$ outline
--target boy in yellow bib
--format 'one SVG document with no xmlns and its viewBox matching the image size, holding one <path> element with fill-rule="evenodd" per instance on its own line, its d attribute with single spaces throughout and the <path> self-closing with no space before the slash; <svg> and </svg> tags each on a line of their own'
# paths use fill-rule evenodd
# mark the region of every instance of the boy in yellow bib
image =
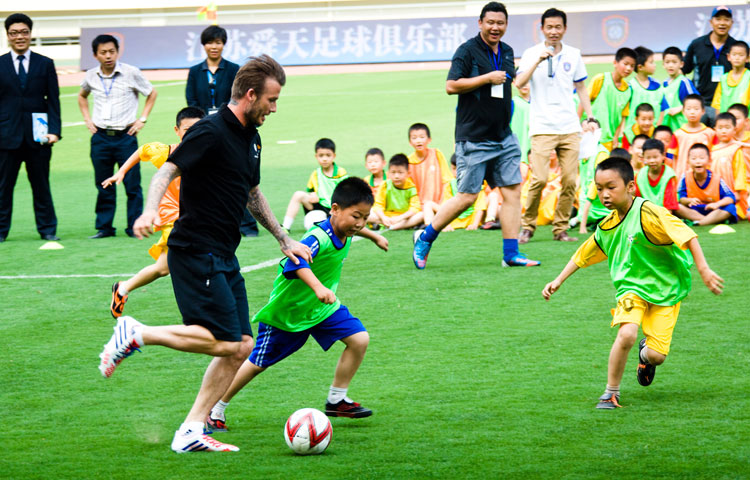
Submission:
<svg viewBox="0 0 750 480">
<path fill-rule="evenodd" d="M 409 161 L 405 154 L 396 154 L 389 161 L 387 180 L 381 184 L 375 196 L 374 204 L 368 222 L 374 225 L 381 224 L 392 230 L 410 228 L 422 224 L 424 216 L 421 210 L 417 187 L 409 176 Z"/>
<path fill-rule="evenodd" d="M 668 353 L 681 302 L 687 295 L 691 287 L 690 267 L 694 261 L 704 283 L 715 294 L 721 294 L 724 280 L 709 268 L 695 233 L 664 208 L 642 198 L 634 198 L 635 187 L 634 174 L 631 165 L 623 159 L 611 158 L 602 162 L 596 169 L 595 180 L 600 200 L 605 207 L 612 210 L 611 214 L 598 224 L 596 231 L 577 251 L 557 278 L 545 286 L 541 294 L 547 300 L 558 290 L 564 281 L 579 269 L 607 259 L 618 300 L 611 325 L 618 326 L 619 330 L 609 356 L 607 386 L 596 407 L 600 409 L 612 409 L 620 407 L 620 384 L 629 352 L 635 343 L 640 325 L 645 336 L 639 343 L 638 383 L 646 387 L 653 381 L 656 366 L 663 363 Z"/>
<path fill-rule="evenodd" d="M 176 177 L 169 185 L 166 192 L 159 205 L 159 217 L 158 222 L 155 226 L 157 230 L 161 230 L 162 234 L 158 242 L 149 249 L 149 253 L 156 263 L 143 268 L 135 275 L 128 280 L 117 282 L 112 286 L 112 296 L 110 308 L 111 315 L 115 318 L 121 317 L 130 292 L 169 274 L 169 268 L 167 262 L 167 240 L 179 215 L 179 203 L 180 177 Z M 135 152 L 131 156 L 113 176 L 103 181 L 102 185 L 104 189 L 111 185 L 121 183 L 126 173 L 141 161 L 150 162 L 157 168 L 161 167 L 178 144 L 168 145 L 153 141 L 142 146 Z M 199 107 L 185 107 L 177 113 L 175 131 L 180 141 L 189 128 L 206 115 Z"/>
</svg>

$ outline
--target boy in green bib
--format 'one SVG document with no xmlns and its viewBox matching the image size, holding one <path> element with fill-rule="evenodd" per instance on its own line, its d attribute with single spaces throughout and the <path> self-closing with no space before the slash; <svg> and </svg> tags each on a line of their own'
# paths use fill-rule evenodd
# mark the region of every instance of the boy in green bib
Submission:
<svg viewBox="0 0 750 480">
<path fill-rule="evenodd" d="M 282 261 L 268 302 L 253 318 L 252 322 L 259 322 L 255 346 L 248 360 L 241 366 L 228 390 L 212 410 L 207 420 L 208 428 L 214 431 L 226 431 L 225 409 L 231 399 L 248 383 L 267 368 L 289 356 L 303 346 L 311 335 L 326 352 L 339 339 L 346 345 L 338 362 L 325 407 L 325 415 L 358 418 L 370 416 L 372 411 L 347 398 L 348 387 L 363 359 L 369 342 L 369 335 L 359 319 L 353 316 L 336 296 L 344 261 L 347 257 L 353 236 L 358 235 L 371 240 L 383 250 L 388 251 L 388 240 L 364 227 L 374 201 L 369 185 L 360 178 L 350 177 L 338 183 L 331 197 L 331 217 L 311 227 L 300 242 L 311 248 L 313 260 L 309 264 L 300 258 L 300 264 Z"/>
<path fill-rule="evenodd" d="M 331 195 L 338 183 L 348 176 L 346 170 L 335 163 L 336 153 L 335 143 L 330 138 L 322 138 L 315 143 L 315 156 L 319 166 L 311 174 L 305 191 L 298 191 L 294 193 L 288 205 L 286 213 L 281 225 L 288 233 L 301 206 L 306 214 L 318 210 L 329 216 L 331 205 Z"/>
<path fill-rule="evenodd" d="M 638 383 L 646 387 L 653 381 L 656 366 L 664 362 L 668 353 L 681 302 L 687 295 L 691 287 L 690 267 L 694 261 L 704 283 L 715 294 L 721 294 L 724 280 L 709 268 L 695 233 L 666 209 L 640 197 L 634 198 L 635 186 L 633 169 L 626 160 L 611 157 L 598 165 L 595 176 L 596 187 L 602 204 L 612 211 L 597 227 L 596 231 L 577 251 L 556 279 L 546 285 L 542 292 L 543 297 L 547 300 L 558 290 L 564 281 L 579 269 L 607 260 L 618 300 L 611 325 L 620 327 L 609 356 L 607 386 L 596 407 L 600 409 L 612 409 L 620 407 L 620 385 L 629 352 L 637 340 L 639 325 L 645 336 L 639 343 Z"/>
<path fill-rule="evenodd" d="M 727 112 L 730 106 L 736 103 L 741 103 L 747 106 L 750 101 L 750 71 L 745 66 L 748 59 L 748 44 L 743 41 L 739 41 L 732 45 L 728 53 L 727 57 L 732 66 L 732 70 L 723 74 L 716 88 L 711 106 L 716 109 L 718 113 Z"/>
<path fill-rule="evenodd" d="M 643 147 L 644 168 L 640 170 L 636 176 L 636 196 L 645 198 L 655 204 L 661 206 L 674 213 L 680 209 L 677 192 L 677 179 L 674 170 L 665 163 L 665 145 L 658 139 L 649 139 L 644 142 Z"/>
</svg>

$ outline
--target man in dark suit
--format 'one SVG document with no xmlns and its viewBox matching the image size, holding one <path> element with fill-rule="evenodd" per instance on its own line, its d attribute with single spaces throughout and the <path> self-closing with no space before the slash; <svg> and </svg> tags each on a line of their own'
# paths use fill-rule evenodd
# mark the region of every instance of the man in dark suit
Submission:
<svg viewBox="0 0 750 480">
<path fill-rule="evenodd" d="M 206 53 L 206 60 L 190 68 L 185 93 L 188 106 L 200 107 L 208 114 L 212 114 L 218 111 L 219 107 L 228 102 L 231 96 L 232 85 L 236 74 L 239 69 L 238 65 L 223 58 L 222 54 L 228 38 L 226 30 L 220 26 L 212 25 L 203 30 L 201 34 L 201 42 Z M 239 229 L 244 237 L 254 237 L 258 235 L 257 223 L 248 210 L 245 215 Z"/>
<path fill-rule="evenodd" d="M 32 190 L 37 231 L 43 240 L 60 240 L 56 235 L 57 219 L 50 190 L 49 173 L 52 145 L 60 140 L 61 124 L 58 81 L 53 59 L 29 51 L 33 21 L 26 14 L 16 13 L 6 18 L 5 27 L 9 45 L 12 51 L 0 57 L 0 243 L 6 239 L 10 228 L 13 204 L 13 192 L 21 164 L 25 161 L 27 174 Z M 47 115 L 47 134 L 34 140 L 32 120 L 32 113 Z"/>
</svg>

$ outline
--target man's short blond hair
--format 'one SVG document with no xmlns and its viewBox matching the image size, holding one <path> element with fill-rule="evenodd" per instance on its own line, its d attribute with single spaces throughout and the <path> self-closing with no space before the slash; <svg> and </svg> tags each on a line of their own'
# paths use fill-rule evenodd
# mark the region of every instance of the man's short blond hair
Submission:
<svg viewBox="0 0 750 480">
<path fill-rule="evenodd" d="M 273 78 L 283 87 L 286 80 L 286 76 L 283 67 L 270 56 L 264 54 L 257 57 L 251 57 L 249 61 L 240 68 L 236 75 L 232 86 L 231 97 L 234 100 L 239 100 L 246 95 L 249 90 L 253 89 L 258 96 L 262 95 L 267 78 Z"/>
</svg>

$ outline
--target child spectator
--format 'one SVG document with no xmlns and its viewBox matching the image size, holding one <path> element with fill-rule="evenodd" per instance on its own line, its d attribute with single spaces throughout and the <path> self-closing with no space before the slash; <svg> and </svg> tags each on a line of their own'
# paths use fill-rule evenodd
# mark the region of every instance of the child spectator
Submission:
<svg viewBox="0 0 750 480">
<path fill-rule="evenodd" d="M 408 128 L 409 142 L 415 151 L 408 158 L 408 175 L 416 187 L 422 209 L 427 202 L 432 202 L 436 205 L 440 205 L 444 201 L 442 195 L 446 187 L 453 178 L 449 165 L 441 151 L 435 148 L 430 148 L 431 136 L 429 128 L 425 123 L 415 123 Z"/>
<path fill-rule="evenodd" d="M 629 82 L 633 92 L 630 102 L 631 106 L 624 130 L 627 134 L 635 124 L 638 111 L 632 109 L 645 103 L 652 107 L 652 112 L 651 125 L 653 125 L 655 119 L 660 117 L 661 109 L 661 103 L 664 95 L 660 84 L 650 76 L 655 72 L 654 52 L 646 47 L 640 46 L 634 49 L 636 55 L 635 75 Z M 640 133 L 647 134 L 650 138 L 651 132 L 641 129 Z"/>
<path fill-rule="evenodd" d="M 379 186 L 385 181 L 386 177 L 385 165 L 386 165 L 383 151 L 379 148 L 375 147 L 368 150 L 365 156 L 365 163 L 366 169 L 371 173 L 364 178 L 370 187 L 374 196 L 376 193 Z"/>
<path fill-rule="evenodd" d="M 483 219 L 487 206 L 487 201 L 486 192 L 489 188 L 486 181 L 474 204 L 463 212 L 446 227 L 443 231 L 450 231 L 460 229 L 473 230 L 477 230 Z M 442 197 L 446 200 L 454 196 L 458 193 L 457 186 L 457 182 L 455 178 L 456 170 L 456 156 L 454 152 L 450 159 L 452 172 L 454 177 L 446 191 Z M 431 218 L 430 222 L 424 221 L 428 224 L 432 222 Z"/>
<path fill-rule="evenodd" d="M 625 129 L 622 140 L 622 148 L 629 149 L 636 135 L 644 135 L 648 138 L 651 138 L 655 130 L 654 123 L 654 108 L 648 103 L 640 103 L 636 109 L 635 121 L 630 127 Z"/>
<path fill-rule="evenodd" d="M 747 183 L 750 187 L 750 132 L 748 129 L 748 106 L 741 104 L 734 104 L 729 107 L 728 112 L 733 114 L 736 120 L 735 139 L 741 142 L 743 154 L 745 162 L 745 166 L 747 177 Z"/>
<path fill-rule="evenodd" d="M 649 139 L 649 137 L 643 134 L 640 134 L 635 136 L 631 145 L 628 150 L 631 156 L 631 164 L 636 174 L 643 168 L 643 152 L 642 148 L 645 141 Z"/>
<path fill-rule="evenodd" d="M 692 94 L 698 94 L 697 90 L 690 79 L 689 79 L 682 73 L 683 61 L 683 55 L 680 48 L 672 46 L 667 48 L 663 53 L 663 66 L 669 77 L 663 84 L 663 97 L 661 107 L 661 113 L 659 117 L 659 124 L 669 127 L 671 132 L 675 131 L 688 121 L 683 114 L 683 103 L 686 96 Z M 669 149 L 669 144 L 665 144 L 665 148 Z"/>
<path fill-rule="evenodd" d="M 337 184 L 347 176 L 346 170 L 335 163 L 335 144 L 330 138 L 322 138 L 315 143 L 315 156 L 319 166 L 311 175 L 308 182 L 306 191 L 299 191 L 295 192 L 289 202 L 282 226 L 288 233 L 301 206 L 306 214 L 314 210 L 321 210 L 328 216 L 331 205 L 331 195 Z"/>
<path fill-rule="evenodd" d="M 347 395 L 348 387 L 362 362 L 369 342 L 369 335 L 360 320 L 352 315 L 336 296 L 344 261 L 347 257 L 354 234 L 370 239 L 383 250 L 388 251 L 388 240 L 364 228 L 374 200 L 369 187 L 362 179 L 352 177 L 341 181 L 332 192 L 330 218 L 312 227 L 301 241 L 310 247 L 315 261 L 308 263 L 301 259 L 297 266 L 289 260 L 280 265 L 268 303 L 253 317 L 253 322 L 259 322 L 257 342 L 250 356 L 241 366 L 224 396 L 212 409 L 207 419 L 207 426 L 214 431 L 227 431 L 225 410 L 231 399 L 247 384 L 266 369 L 292 354 L 304 345 L 311 334 L 325 352 L 339 340 L 345 345 L 338 362 L 325 406 L 325 414 L 332 417 L 362 418 L 372 415 L 372 411 L 353 401 Z"/>
<path fill-rule="evenodd" d="M 705 145 L 698 143 L 689 148 L 689 169 L 681 179 L 678 190 L 680 204 L 690 208 L 677 212 L 680 217 L 693 221 L 695 225 L 710 225 L 724 222 L 737 223 L 737 214 L 735 204 L 736 199 L 731 190 L 719 176 L 712 173 L 708 168 L 710 161 L 710 155 L 709 148 Z"/>
<path fill-rule="evenodd" d="M 148 251 L 156 263 L 143 268 L 135 275 L 127 280 L 115 282 L 112 288 L 112 295 L 110 307 L 110 313 L 115 318 L 119 318 L 122 314 L 130 292 L 169 274 L 169 269 L 167 261 L 167 241 L 179 214 L 179 205 L 181 177 L 176 177 L 169 185 L 158 207 L 158 220 L 154 229 L 162 231 L 161 238 Z M 132 154 L 114 175 L 102 182 L 102 187 L 106 188 L 113 184 L 118 184 L 122 182 L 127 172 L 141 161 L 149 161 L 158 168 L 162 166 L 178 144 L 166 145 L 158 142 L 146 143 Z M 179 111 L 176 117 L 175 131 L 180 141 L 189 128 L 205 116 L 204 111 L 197 107 L 185 107 Z"/>
<path fill-rule="evenodd" d="M 371 214 L 368 221 L 374 225 L 381 224 L 393 230 L 403 229 L 421 225 L 424 217 L 421 211 L 417 187 L 409 176 L 409 161 L 406 155 L 399 153 L 390 158 L 387 175 L 388 179 L 378 188 Z"/>
<path fill-rule="evenodd" d="M 595 178 L 601 201 L 613 211 L 601 222 L 592 236 L 582 244 L 560 274 L 542 290 L 542 295 L 547 300 L 560 288 L 564 281 L 579 269 L 607 260 L 616 292 L 617 304 L 611 324 L 619 329 L 609 357 L 606 389 L 595 408 L 602 409 L 620 408 L 620 386 L 629 352 L 637 340 L 639 325 L 645 337 L 639 343 L 637 378 L 640 385 L 647 386 L 653 382 L 656 367 L 664 362 L 668 354 L 681 302 L 689 293 L 691 286 L 690 266 L 693 260 L 705 285 L 715 294 L 721 294 L 724 280 L 709 268 L 695 233 L 665 209 L 642 198 L 633 198 L 635 188 L 633 172 L 628 163 L 620 159 L 610 158 L 597 167 Z"/>
<path fill-rule="evenodd" d="M 577 218 L 580 233 L 587 233 L 589 225 L 596 223 L 610 213 L 605 209 L 596 198 L 596 189 L 594 183 L 594 173 L 597 165 L 611 156 L 610 152 L 598 141 L 595 152 L 595 154 L 589 157 L 580 159 L 579 172 L 578 213 Z M 584 135 L 591 134 L 595 138 L 600 136 L 599 122 L 594 119 L 587 119 L 582 124 Z M 589 199 L 589 195 L 593 190 L 593 198 Z M 623 150 L 619 148 L 617 150 Z"/>
<path fill-rule="evenodd" d="M 660 140 L 649 139 L 644 142 L 643 148 L 644 168 L 637 174 L 635 184 L 635 195 L 644 198 L 673 212 L 678 211 L 680 207 L 677 196 L 677 180 L 673 169 L 665 164 L 665 150 L 664 145 Z"/>
<path fill-rule="evenodd" d="M 746 105 L 750 102 L 750 72 L 745 66 L 748 59 L 748 44 L 743 41 L 739 41 L 731 46 L 729 51 L 727 57 L 732 66 L 732 70 L 723 74 L 716 88 L 711 106 L 716 109 L 719 113 L 727 111 L 732 104 L 739 103 Z"/>
<path fill-rule="evenodd" d="M 529 132 L 530 87 L 530 83 L 526 83 L 523 87 L 518 88 L 519 95 L 513 98 L 511 102 L 511 120 L 510 127 L 512 132 L 516 134 L 521 152 L 521 162 L 528 164 L 528 152 L 531 147 L 531 142 Z"/>
<path fill-rule="evenodd" d="M 728 112 L 722 112 L 717 115 L 715 126 L 718 143 L 712 147 L 710 170 L 728 185 L 736 199 L 737 214 L 740 219 L 745 219 L 747 215 L 747 207 L 748 187 L 745 161 L 741 144 L 734 139 L 735 134 L 736 122 L 735 116 Z"/>
<path fill-rule="evenodd" d="M 714 130 L 701 123 L 701 118 L 705 112 L 703 98 L 698 94 L 691 94 L 685 97 L 683 104 L 683 109 L 687 122 L 674 132 L 677 145 L 677 151 L 674 169 L 679 179 L 684 175 L 687 169 L 688 154 L 692 146 L 699 143 L 708 146 L 714 144 L 715 134 Z"/>
<path fill-rule="evenodd" d="M 625 120 L 629 113 L 629 106 L 633 90 L 625 79 L 632 73 L 635 66 L 637 56 L 635 51 L 629 48 L 621 48 L 616 52 L 612 74 L 600 73 L 593 77 L 590 87 L 590 97 L 593 116 L 601 123 L 602 135 L 601 142 L 609 150 L 618 146 L 617 142 L 622 132 Z M 582 112 L 582 107 L 579 105 L 579 116 Z"/>
<path fill-rule="evenodd" d="M 673 168 L 674 164 L 674 159 L 677 148 L 676 140 L 670 127 L 666 125 L 659 125 L 654 130 L 652 138 L 659 140 L 665 145 L 665 160 L 666 164 Z"/>
</svg>

